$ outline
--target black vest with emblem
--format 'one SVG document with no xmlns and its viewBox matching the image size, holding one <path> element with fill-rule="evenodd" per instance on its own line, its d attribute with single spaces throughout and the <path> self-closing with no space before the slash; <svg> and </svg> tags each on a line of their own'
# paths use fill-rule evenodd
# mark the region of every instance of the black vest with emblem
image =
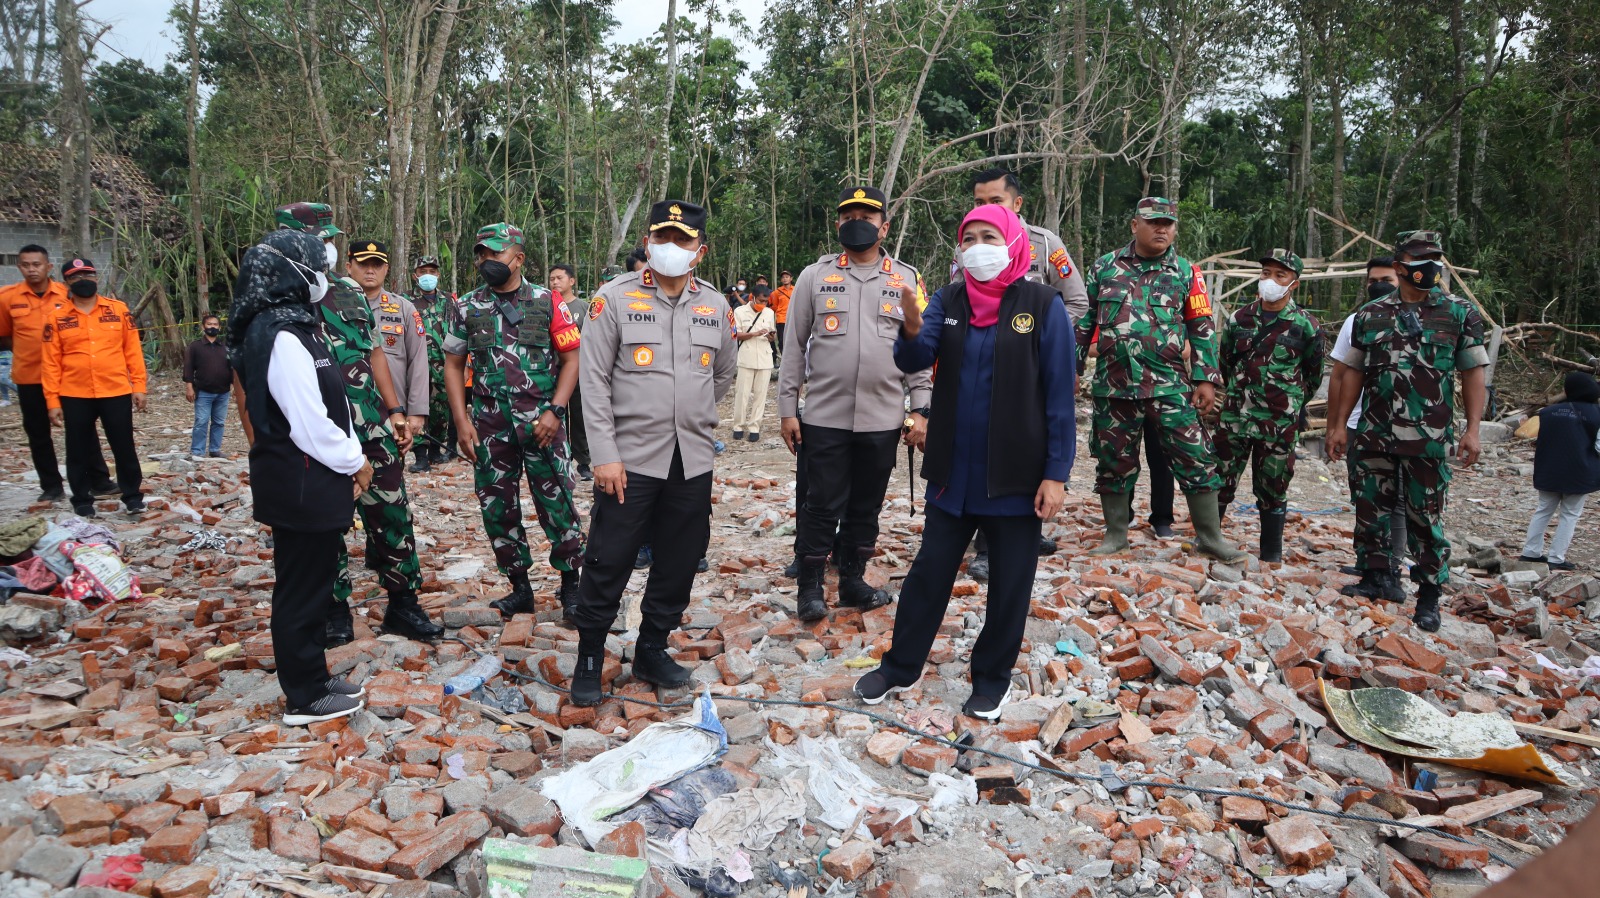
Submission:
<svg viewBox="0 0 1600 898">
<path fill-rule="evenodd" d="M 1003 293 L 996 327 L 988 447 L 987 496 L 992 497 L 1035 493 L 1044 477 L 1047 438 L 1044 389 L 1040 374 L 1040 328 L 1051 303 L 1060 303 L 1056 289 L 1020 278 Z M 965 283 L 948 285 L 942 295 L 945 318 L 936 360 L 936 373 L 922 476 L 934 484 L 948 485 L 952 480 L 957 419 L 961 412 L 958 395 L 970 313 Z M 1032 324 L 1018 326 L 1019 319 Z"/>
<path fill-rule="evenodd" d="M 254 518 L 263 524 L 304 532 L 346 531 L 350 526 L 354 512 L 351 476 L 337 473 L 299 449 L 291 439 L 288 420 L 266 386 L 270 361 L 258 372 L 248 372 L 247 388 L 253 387 L 258 379 L 263 403 L 251 402 L 250 415 L 257 435 L 249 453 Z M 294 335 L 312 356 L 318 389 L 327 418 L 343 430 L 350 431 L 350 411 L 340 370 L 313 325 L 290 325 L 282 331 Z"/>
<path fill-rule="evenodd" d="M 1600 431 L 1600 406 L 1592 402 L 1565 401 L 1548 406 L 1539 412 L 1539 427 L 1534 460 L 1534 485 L 1536 489 L 1565 495 L 1584 494 L 1600 491 L 1600 458 L 1595 449 L 1596 436 Z"/>
</svg>

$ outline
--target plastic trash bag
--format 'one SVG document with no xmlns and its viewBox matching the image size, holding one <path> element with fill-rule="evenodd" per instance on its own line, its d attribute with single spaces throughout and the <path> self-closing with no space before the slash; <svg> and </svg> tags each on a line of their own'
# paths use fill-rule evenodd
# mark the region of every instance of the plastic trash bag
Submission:
<svg viewBox="0 0 1600 898">
<path fill-rule="evenodd" d="M 774 764 L 781 768 L 796 768 L 805 772 L 810 793 L 822 810 L 815 819 L 848 837 L 852 834 L 845 832 L 864 809 L 881 808 L 895 811 L 899 820 L 916 811 L 917 805 L 908 799 L 891 797 L 870 777 L 840 752 L 838 740 L 832 736 L 815 739 L 802 735 L 792 746 L 783 746 L 766 739 L 766 746 L 775 755 Z M 856 826 L 859 833 L 868 833 L 864 823 Z"/>
<path fill-rule="evenodd" d="M 708 691 L 697 698 L 692 712 L 677 720 L 654 723 L 630 741 L 541 782 L 540 791 L 559 806 L 565 821 L 580 831 L 592 846 L 623 822 L 611 818 L 636 804 L 651 788 L 667 783 L 712 762 L 727 749 L 727 736 Z"/>
</svg>

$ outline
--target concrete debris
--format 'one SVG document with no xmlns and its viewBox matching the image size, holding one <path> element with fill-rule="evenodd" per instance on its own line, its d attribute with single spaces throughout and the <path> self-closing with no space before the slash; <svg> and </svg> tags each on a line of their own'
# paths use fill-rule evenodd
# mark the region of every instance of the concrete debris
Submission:
<svg viewBox="0 0 1600 898">
<path fill-rule="evenodd" d="M 591 845 L 540 790 L 541 782 L 688 711 L 626 701 L 684 703 L 692 691 L 661 692 L 629 675 L 643 572 L 634 577 L 603 675 L 612 697 L 593 709 L 566 702 L 577 634 L 561 625 L 554 570 L 539 575 L 535 613 L 503 622 L 487 603 L 504 592 L 476 512 L 470 467 L 457 461 L 407 479 L 425 552 L 422 604 L 451 637 L 430 646 L 379 633 L 385 600 L 352 533 L 356 640 L 327 652 L 332 672 L 367 687 L 365 712 L 313 728 L 284 727 L 268 626 L 273 550 L 251 518 L 247 463 L 230 432 L 228 458 L 163 468 L 146 479 L 149 510 L 134 520 L 100 503 L 146 598 L 90 608 L 59 597 L 18 594 L 0 608 L 0 637 L 30 661 L 0 666 L 0 894 L 101 896 L 96 877 L 111 856 L 142 855 L 133 891 L 141 896 L 354 895 L 422 896 L 788 894 L 802 881 L 816 894 L 893 898 L 927 895 L 1164 896 L 1331 895 L 1358 898 L 1463 894 L 1555 843 L 1595 804 L 1598 681 L 1571 673 L 1600 651 L 1600 587 L 1592 538 L 1573 545 L 1574 573 L 1515 560 L 1532 493 L 1510 473 L 1531 454 L 1526 443 L 1486 443 L 1480 467 L 1455 473 L 1448 524 L 1459 548 L 1442 630 L 1430 635 L 1410 625 L 1410 608 L 1339 595 L 1351 557 L 1343 466 L 1301 459 L 1281 563 L 1211 564 L 1136 528 L 1129 553 L 1092 559 L 1101 522 L 1087 461 L 1075 471 L 1062 517 L 1045 529 L 1061 548 L 1041 561 L 1010 702 L 997 722 L 963 717 L 968 658 L 984 618 L 986 586 L 959 581 L 921 682 L 871 710 L 910 725 L 909 731 L 817 703 L 858 706 L 850 686 L 890 644 L 896 606 L 801 624 L 788 579 L 794 506 L 792 459 L 777 441 L 735 444 L 718 461 L 710 564 L 669 647 L 713 698 L 731 744 L 714 762 L 738 787 L 719 802 L 753 806 L 807 778 L 791 760 L 811 746 L 829 745 L 882 803 L 824 807 L 808 788 L 803 812 L 691 865 L 687 830 L 646 843 L 647 827 L 632 821 Z M 1445 714 L 1489 714 L 1545 729 L 1527 737 L 1577 780 L 1573 789 L 1407 759 L 1363 745 L 1332 724 L 1320 683 L 1345 691 L 1394 686 Z M 916 554 L 922 522 L 897 474 L 868 580 L 892 591 Z M 520 691 L 528 710 L 508 715 L 441 686 L 488 650 L 515 669 L 492 684 Z M 170 378 L 158 377 L 139 442 L 148 455 L 188 445 L 187 413 Z M 0 520 L 60 510 L 32 503 L 24 452 L 0 457 Z M 1246 507 L 1225 523 L 1236 542 L 1254 545 L 1258 519 Z M 809 706 L 752 706 L 745 698 L 804 700 Z M 1438 827 L 1431 833 L 1392 825 L 1409 819 Z"/>
</svg>

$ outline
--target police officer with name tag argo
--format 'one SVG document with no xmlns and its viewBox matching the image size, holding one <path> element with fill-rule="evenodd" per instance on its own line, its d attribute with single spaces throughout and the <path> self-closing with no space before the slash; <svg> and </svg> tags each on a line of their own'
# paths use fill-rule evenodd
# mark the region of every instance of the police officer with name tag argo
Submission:
<svg viewBox="0 0 1600 898">
<path fill-rule="evenodd" d="M 807 489 L 797 537 L 800 564 L 797 614 L 804 621 L 819 620 L 828 614 L 823 590 L 827 563 L 837 529 L 844 551 L 839 559 L 839 604 L 865 611 L 888 604 L 890 596 L 864 582 L 866 563 L 875 551 L 880 512 L 904 427 L 925 434 L 932 390 L 929 371 L 903 374 L 894 363 L 893 349 L 902 321 L 901 298 L 907 287 L 920 305 L 927 301 L 918 271 L 883 252 L 881 244 L 889 232 L 885 192 L 870 186 L 850 186 L 840 193 L 837 224 L 842 253 L 826 255 L 800 273 L 790 302 L 778 396 L 783 438 L 792 451 L 804 441 Z M 802 386 L 806 394 L 803 426 L 797 414 Z M 912 414 L 908 420 L 904 399 L 910 392 Z"/>
<path fill-rule="evenodd" d="M 706 209 L 684 201 L 663 200 L 650 209 L 647 267 L 607 282 L 591 301 L 580 353 L 580 380 L 596 490 L 590 534 L 574 617 L 581 638 L 570 695 L 575 706 L 593 706 L 601 700 L 606 635 L 615 619 L 640 546 L 648 542 L 654 547 L 654 560 L 641 601 L 642 616 L 631 671 L 636 679 L 669 689 L 688 684 L 690 674 L 667 654 L 667 640 L 688 604 L 696 568 L 708 545 L 717 404 L 733 384 L 737 362 L 732 313 L 721 292 L 692 273 L 705 254 Z"/>
</svg>

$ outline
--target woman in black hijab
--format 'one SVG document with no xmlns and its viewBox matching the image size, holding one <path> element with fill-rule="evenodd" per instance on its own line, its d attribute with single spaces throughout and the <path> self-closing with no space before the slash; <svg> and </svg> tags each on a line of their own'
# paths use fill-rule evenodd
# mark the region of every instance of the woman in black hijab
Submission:
<svg viewBox="0 0 1600 898">
<path fill-rule="evenodd" d="M 341 378 L 319 334 L 311 297 L 327 289 L 326 260 L 320 239 L 298 231 L 279 230 L 267 235 L 243 255 L 229 319 L 232 362 L 246 394 L 256 438 L 249 455 L 255 520 L 273 529 L 275 577 L 271 621 L 276 670 L 286 700 L 285 725 L 298 726 L 352 715 L 363 707 L 364 689 L 329 674 L 325 659 L 324 611 L 331 602 L 343 534 L 351 525 L 355 497 L 365 489 L 372 472 L 350 427 L 350 412 Z"/>
</svg>

